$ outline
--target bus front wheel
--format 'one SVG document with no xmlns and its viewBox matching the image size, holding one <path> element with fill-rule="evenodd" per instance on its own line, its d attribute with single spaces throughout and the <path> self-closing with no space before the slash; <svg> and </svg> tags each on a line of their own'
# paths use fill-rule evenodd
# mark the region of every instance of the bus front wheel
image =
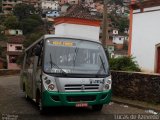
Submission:
<svg viewBox="0 0 160 120">
<path fill-rule="evenodd" d="M 36 103 L 40 112 L 40 114 L 45 114 L 46 111 L 45 107 L 42 106 L 42 103 L 40 93 L 38 90 L 36 93 Z"/>
<path fill-rule="evenodd" d="M 93 105 L 92 108 L 94 111 L 101 111 L 103 107 L 103 105 L 99 104 L 101 105 Z"/>
</svg>

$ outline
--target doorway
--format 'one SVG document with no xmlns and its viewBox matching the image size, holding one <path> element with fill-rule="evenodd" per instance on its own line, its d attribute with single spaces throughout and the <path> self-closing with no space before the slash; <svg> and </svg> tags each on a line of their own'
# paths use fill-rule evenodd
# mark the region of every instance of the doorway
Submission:
<svg viewBox="0 0 160 120">
<path fill-rule="evenodd" d="M 159 73 L 160 73 L 160 46 L 158 47 L 157 48 L 157 68 L 156 72 Z"/>
</svg>

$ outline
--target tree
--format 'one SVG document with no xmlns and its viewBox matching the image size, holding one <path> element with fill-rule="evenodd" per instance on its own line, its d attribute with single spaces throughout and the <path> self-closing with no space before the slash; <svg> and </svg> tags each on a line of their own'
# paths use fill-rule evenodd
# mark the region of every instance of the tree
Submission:
<svg viewBox="0 0 160 120">
<path fill-rule="evenodd" d="M 0 0 L 0 14 L 2 11 L 2 0 Z"/>
<path fill-rule="evenodd" d="M 4 22 L 4 26 L 9 29 L 16 29 L 20 27 L 19 25 L 18 18 L 17 20 L 16 16 L 10 16 L 6 18 Z"/>
<path fill-rule="evenodd" d="M 129 56 L 130 57 L 126 56 L 125 57 L 111 58 L 110 58 L 109 62 L 111 70 L 127 71 L 135 71 L 140 72 L 140 69 L 137 63 L 134 59 L 133 57 Z"/>
<path fill-rule="evenodd" d="M 6 16 L 1 14 L 0 17 L 0 24 L 4 22 L 6 18 Z"/>
<path fill-rule="evenodd" d="M 0 26 L 0 35 L 4 32 L 5 28 L 5 26 L 1 25 Z"/>
<path fill-rule="evenodd" d="M 37 20 L 39 22 L 43 24 L 43 22 L 40 16 L 41 15 L 35 14 L 33 14 L 28 17 L 35 20 Z"/>
<path fill-rule="evenodd" d="M 25 48 L 26 48 L 38 39 L 43 35 L 45 34 L 42 32 L 37 32 L 39 33 L 35 32 L 31 34 L 27 36 L 27 37 L 23 44 Z"/>
<path fill-rule="evenodd" d="M 33 32 L 34 29 L 40 25 L 42 24 L 37 20 L 29 18 L 25 18 L 27 19 L 23 19 L 21 22 L 21 26 L 24 34 L 27 34 Z"/>
<path fill-rule="evenodd" d="M 129 26 L 129 22 L 128 18 L 121 18 L 119 21 L 119 26 L 118 24 L 120 32 L 123 33 L 124 33 L 126 27 L 127 29 Z"/>
<path fill-rule="evenodd" d="M 26 18 L 31 14 L 35 13 L 35 9 L 34 6 L 22 3 L 18 3 L 20 4 L 16 4 L 13 11 L 14 15 L 17 16 L 19 20 L 25 19 Z"/>
</svg>

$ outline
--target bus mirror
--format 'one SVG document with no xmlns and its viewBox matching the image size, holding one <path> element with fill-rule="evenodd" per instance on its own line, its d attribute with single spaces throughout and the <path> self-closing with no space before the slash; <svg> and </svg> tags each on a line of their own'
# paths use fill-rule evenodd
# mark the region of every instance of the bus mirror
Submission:
<svg viewBox="0 0 160 120">
<path fill-rule="evenodd" d="M 36 56 L 40 56 L 41 52 L 41 48 L 40 45 L 37 45 L 35 49 L 35 54 Z"/>
</svg>

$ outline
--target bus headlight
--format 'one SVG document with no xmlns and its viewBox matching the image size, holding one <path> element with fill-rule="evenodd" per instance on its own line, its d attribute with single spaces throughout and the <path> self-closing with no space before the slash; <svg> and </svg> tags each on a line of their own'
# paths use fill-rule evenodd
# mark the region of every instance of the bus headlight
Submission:
<svg viewBox="0 0 160 120">
<path fill-rule="evenodd" d="M 105 77 L 103 90 L 110 90 L 111 88 L 112 83 L 111 76 L 110 76 L 106 78 Z"/>
<path fill-rule="evenodd" d="M 57 91 L 57 88 L 55 78 L 51 76 L 44 75 L 42 79 L 43 79 L 43 85 L 45 90 L 52 91 Z"/>
<path fill-rule="evenodd" d="M 49 84 L 48 86 L 48 90 L 51 91 L 55 89 L 55 85 L 53 84 Z"/>
</svg>

